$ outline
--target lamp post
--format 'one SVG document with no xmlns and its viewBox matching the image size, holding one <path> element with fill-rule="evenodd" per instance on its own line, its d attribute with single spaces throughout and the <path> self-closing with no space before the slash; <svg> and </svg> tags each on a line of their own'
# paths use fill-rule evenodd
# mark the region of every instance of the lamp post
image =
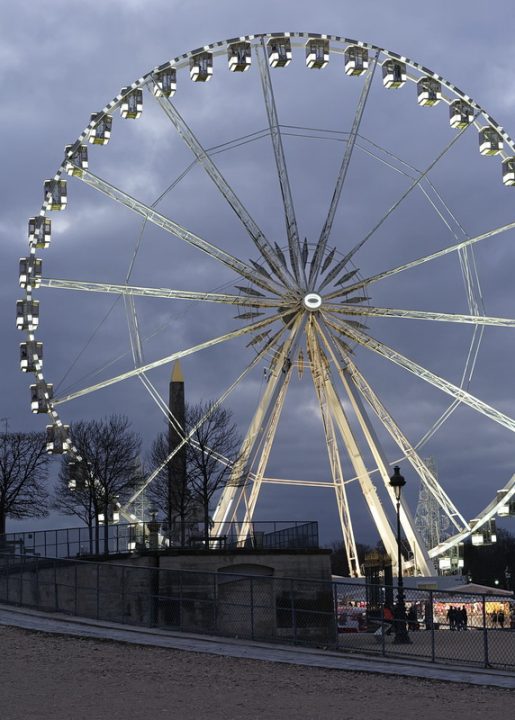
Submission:
<svg viewBox="0 0 515 720">
<path fill-rule="evenodd" d="M 400 504 L 402 489 L 406 483 L 405 479 L 400 473 L 400 467 L 394 466 L 394 473 L 390 479 L 390 486 L 394 489 L 396 501 L 397 525 L 397 543 L 398 557 L 397 561 L 398 569 L 398 587 L 395 623 L 395 631 L 394 644 L 407 644 L 411 643 L 408 633 L 406 621 L 406 613 L 402 567 L 401 538 Z"/>
</svg>

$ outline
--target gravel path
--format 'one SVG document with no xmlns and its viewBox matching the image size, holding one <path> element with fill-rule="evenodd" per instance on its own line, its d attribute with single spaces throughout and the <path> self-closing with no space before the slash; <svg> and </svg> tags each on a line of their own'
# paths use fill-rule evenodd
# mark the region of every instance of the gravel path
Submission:
<svg viewBox="0 0 515 720">
<path fill-rule="evenodd" d="M 0 717 L 4 720 L 137 720 L 141 718 L 172 718 L 180 720 L 377 720 L 399 713 L 408 720 L 454 720 L 460 716 L 473 720 L 510 717 L 515 701 L 515 691 L 407 678 L 285 665 L 119 643 L 52 635 L 0 626 Z"/>
</svg>

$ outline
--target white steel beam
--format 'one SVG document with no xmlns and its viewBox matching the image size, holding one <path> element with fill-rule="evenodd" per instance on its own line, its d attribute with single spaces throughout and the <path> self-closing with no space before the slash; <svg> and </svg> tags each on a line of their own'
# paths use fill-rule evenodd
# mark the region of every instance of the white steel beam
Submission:
<svg viewBox="0 0 515 720">
<path fill-rule="evenodd" d="M 508 318 L 478 315 L 454 314 L 439 312 L 400 309 L 368 306 L 350 305 L 343 303 L 340 305 L 335 305 L 328 303 L 324 305 L 324 310 L 330 313 L 343 314 L 349 316 L 382 317 L 404 318 L 416 320 L 426 320 L 455 323 L 493 326 L 502 327 L 515 327 L 515 319 Z"/>
</svg>

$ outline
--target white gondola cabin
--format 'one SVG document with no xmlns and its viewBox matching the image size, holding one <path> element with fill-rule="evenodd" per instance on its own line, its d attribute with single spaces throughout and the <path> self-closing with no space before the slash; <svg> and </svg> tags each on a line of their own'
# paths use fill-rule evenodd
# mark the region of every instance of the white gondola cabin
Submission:
<svg viewBox="0 0 515 720">
<path fill-rule="evenodd" d="M 21 300 L 16 303 L 17 318 L 16 316 L 16 324 L 18 329 L 24 331 L 33 331 L 38 327 L 39 321 L 39 301 L 35 300 Z"/>
<path fill-rule="evenodd" d="M 325 68 L 329 61 L 329 40 L 322 38 L 310 38 L 306 44 L 306 64 L 308 68 L 319 69 Z"/>
<path fill-rule="evenodd" d="M 67 483 L 70 490 L 82 491 L 87 488 L 89 474 L 86 464 L 82 461 L 70 461 L 67 465 L 68 481 Z"/>
<path fill-rule="evenodd" d="M 46 452 L 50 454 L 64 454 L 70 449 L 71 445 L 69 437 L 69 426 L 63 425 L 48 425 L 46 428 Z"/>
<path fill-rule="evenodd" d="M 383 62 L 382 67 L 383 84 L 386 89 L 396 89 L 401 87 L 405 84 L 407 79 L 406 64 L 403 62 L 391 59 L 389 59 Z"/>
<path fill-rule="evenodd" d="M 176 69 L 169 66 L 156 69 L 152 76 L 153 81 L 152 92 L 155 97 L 172 97 L 176 91 Z"/>
<path fill-rule="evenodd" d="M 436 79 L 429 77 L 422 77 L 417 84 L 417 101 L 420 106 L 427 106 L 429 107 L 437 105 L 442 99 L 441 83 Z"/>
<path fill-rule="evenodd" d="M 95 113 L 91 115 L 90 120 L 93 124 L 89 132 L 89 143 L 103 145 L 107 144 L 110 140 L 112 128 L 112 116 L 99 113 Z"/>
<path fill-rule="evenodd" d="M 42 342 L 30 341 L 20 343 L 20 368 L 22 372 L 37 372 L 42 369 L 43 347 Z"/>
<path fill-rule="evenodd" d="M 121 93 L 123 97 L 120 106 L 120 113 L 122 118 L 127 119 L 138 119 L 141 115 L 143 107 L 143 94 L 140 88 L 131 89 L 129 86 L 122 89 Z"/>
<path fill-rule="evenodd" d="M 228 45 L 228 66 L 230 71 L 235 72 L 243 72 L 248 70 L 251 66 L 252 61 L 251 52 L 251 46 L 249 42 L 239 42 Z"/>
<path fill-rule="evenodd" d="M 463 100 L 454 100 L 449 107 L 449 120 L 451 128 L 460 129 L 464 129 L 473 122 L 474 115 L 472 106 Z"/>
<path fill-rule="evenodd" d="M 34 256 L 33 255 L 24 258 L 20 258 L 19 263 L 19 283 L 21 288 L 26 289 L 30 289 L 39 287 L 41 282 L 42 268 L 42 261 Z"/>
<path fill-rule="evenodd" d="M 267 46 L 268 52 L 268 58 L 270 66 L 274 68 L 279 67 L 286 67 L 292 61 L 292 50 L 290 38 L 284 37 L 272 37 L 268 42 Z"/>
<path fill-rule="evenodd" d="M 192 81 L 197 82 L 206 82 L 211 79 L 213 72 L 213 55 L 209 52 L 202 52 L 192 56 L 190 60 L 190 76 Z"/>
<path fill-rule="evenodd" d="M 365 73 L 369 66 L 369 58 L 367 49 L 356 45 L 347 47 L 344 57 L 345 59 L 345 73 L 350 76 L 360 76 Z"/>
<path fill-rule="evenodd" d="M 47 208 L 54 211 L 60 211 L 65 209 L 67 204 L 67 182 L 64 180 L 59 180 L 54 179 L 45 181 L 44 186 L 44 200 L 48 203 Z"/>
<path fill-rule="evenodd" d="M 87 169 L 88 167 L 88 149 L 86 145 L 81 144 L 68 158 L 68 156 L 72 149 L 72 145 L 67 145 L 65 148 L 65 153 L 67 157 L 65 164 L 65 168 L 68 175 L 82 177 L 82 170 Z"/>
<path fill-rule="evenodd" d="M 515 498 L 512 497 L 504 502 L 499 508 L 497 513 L 499 517 L 506 517 L 515 515 Z M 500 501 L 504 499 L 507 493 L 506 489 L 497 492 L 497 501 Z"/>
<path fill-rule="evenodd" d="M 505 160 L 502 164 L 502 176 L 503 182 L 505 186 L 515 186 L 515 157 L 510 157 Z"/>
<path fill-rule="evenodd" d="M 111 502 L 108 506 L 108 515 L 107 517 L 108 523 L 118 523 L 120 519 L 120 515 L 117 502 Z M 105 524 L 106 521 L 104 512 L 97 515 L 99 524 Z"/>
<path fill-rule="evenodd" d="M 502 137 L 495 129 L 490 126 L 482 128 L 479 132 L 479 146 L 481 155 L 490 156 L 499 154 L 503 148 L 503 141 Z"/>
<path fill-rule="evenodd" d="M 491 545 L 497 542 L 497 536 L 495 520 L 491 519 L 476 530 L 473 529 L 471 536 L 472 545 L 479 546 Z M 469 522 L 472 528 L 477 524 L 478 520 L 474 519 Z"/>
<path fill-rule="evenodd" d="M 31 400 L 31 411 L 34 413 L 47 413 L 49 409 L 49 403 L 53 398 L 53 385 L 43 382 L 39 382 L 30 386 Z"/>
<path fill-rule="evenodd" d="M 43 216 L 39 216 L 34 218 L 30 218 L 28 224 L 28 236 L 29 242 L 37 248 L 41 249 L 49 247 L 51 239 L 51 220 Z"/>
</svg>

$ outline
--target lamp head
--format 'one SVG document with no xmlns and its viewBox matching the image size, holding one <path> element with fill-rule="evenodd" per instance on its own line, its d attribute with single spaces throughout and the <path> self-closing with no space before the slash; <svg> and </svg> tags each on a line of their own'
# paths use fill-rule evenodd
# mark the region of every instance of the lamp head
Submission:
<svg viewBox="0 0 515 720">
<path fill-rule="evenodd" d="M 394 466 L 394 472 L 390 479 L 390 486 L 394 489 L 396 500 L 400 501 L 402 489 L 406 483 L 405 478 L 400 474 L 400 470 L 399 466 Z"/>
</svg>

